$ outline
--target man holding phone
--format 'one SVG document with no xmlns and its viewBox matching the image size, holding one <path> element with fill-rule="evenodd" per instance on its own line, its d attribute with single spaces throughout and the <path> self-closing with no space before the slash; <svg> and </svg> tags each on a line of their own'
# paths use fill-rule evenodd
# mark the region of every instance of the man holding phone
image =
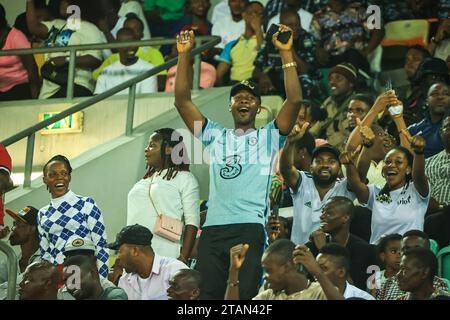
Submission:
<svg viewBox="0 0 450 320">
<path fill-rule="evenodd" d="M 315 40 L 312 34 L 308 32 L 301 27 L 300 17 L 296 11 L 291 9 L 286 9 L 281 12 L 281 24 L 285 25 L 291 28 L 293 32 L 293 54 L 294 60 L 297 64 L 297 70 L 302 89 L 304 99 L 313 100 L 320 104 L 326 97 L 326 93 L 321 82 L 322 76 L 317 67 Z M 284 97 L 284 88 L 282 64 L 280 56 L 271 41 L 271 34 L 278 29 L 278 24 L 272 24 L 269 29 L 254 62 L 254 68 L 252 77 L 257 80 L 261 88 L 262 94 L 276 94 Z"/>
</svg>

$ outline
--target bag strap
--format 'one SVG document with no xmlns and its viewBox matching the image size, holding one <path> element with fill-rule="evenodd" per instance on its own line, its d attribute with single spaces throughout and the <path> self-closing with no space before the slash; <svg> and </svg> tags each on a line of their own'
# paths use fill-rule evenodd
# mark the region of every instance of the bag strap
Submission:
<svg viewBox="0 0 450 320">
<path fill-rule="evenodd" d="M 150 183 L 149 190 L 149 195 L 150 201 L 152 205 L 155 210 L 156 214 L 160 217 L 161 217 L 161 215 L 158 211 L 156 207 L 152 197 L 151 194 L 151 190 L 154 179 L 154 175 L 153 175 Z"/>
</svg>

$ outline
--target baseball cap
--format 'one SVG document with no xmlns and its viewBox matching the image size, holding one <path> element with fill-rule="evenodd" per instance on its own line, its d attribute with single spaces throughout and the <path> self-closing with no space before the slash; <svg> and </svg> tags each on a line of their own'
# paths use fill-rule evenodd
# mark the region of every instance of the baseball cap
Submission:
<svg viewBox="0 0 450 320">
<path fill-rule="evenodd" d="M 316 157 L 321 153 L 326 152 L 332 153 L 337 159 L 339 162 L 340 152 L 336 147 L 335 147 L 329 144 L 324 144 L 317 147 L 315 148 L 312 153 L 312 157 L 313 159 Z"/>
<path fill-rule="evenodd" d="M 31 206 L 26 206 L 17 213 L 9 209 L 5 209 L 6 214 L 7 214 L 16 221 L 18 222 L 27 223 L 27 224 L 36 226 L 38 224 L 37 220 L 38 210 L 35 208 Z"/>
<path fill-rule="evenodd" d="M 230 93 L 230 98 L 237 94 L 240 90 L 245 90 L 251 93 L 255 96 L 261 99 L 261 95 L 259 86 L 255 83 L 251 81 L 247 80 L 243 80 L 232 87 Z"/>
<path fill-rule="evenodd" d="M 95 253 L 95 245 L 91 239 L 89 238 L 82 237 L 78 235 L 72 235 L 66 242 L 63 252 L 65 256 L 79 254 L 90 252 Z"/>
<path fill-rule="evenodd" d="M 430 74 L 439 75 L 443 77 L 448 84 L 450 81 L 449 70 L 447 64 L 444 60 L 437 58 L 431 57 L 433 58 L 425 58 L 419 66 L 414 77 L 414 81 L 418 82 L 422 80 L 424 76 Z"/>
<path fill-rule="evenodd" d="M 121 245 L 126 244 L 132 244 L 137 245 L 150 246 L 152 241 L 153 235 L 149 229 L 143 226 L 138 224 L 128 226 L 124 227 L 116 236 L 116 241 L 107 245 L 107 248 L 115 250 L 119 249 Z"/>
</svg>

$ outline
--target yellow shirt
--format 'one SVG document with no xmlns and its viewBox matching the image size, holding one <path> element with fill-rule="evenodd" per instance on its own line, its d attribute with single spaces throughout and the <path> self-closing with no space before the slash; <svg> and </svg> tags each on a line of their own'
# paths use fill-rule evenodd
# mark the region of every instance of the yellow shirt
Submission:
<svg viewBox="0 0 450 320">
<path fill-rule="evenodd" d="M 150 47 L 145 47 L 143 48 L 139 48 L 136 54 L 137 57 L 152 64 L 156 67 L 164 63 L 164 59 L 161 53 L 158 49 Z M 93 71 L 92 75 L 94 80 L 97 80 L 100 74 L 105 68 L 114 63 L 120 60 L 119 53 L 115 53 L 106 59 L 99 68 Z M 168 70 L 164 70 L 157 74 L 160 75 L 166 75 Z"/>
<path fill-rule="evenodd" d="M 219 59 L 231 65 L 230 75 L 230 79 L 236 81 L 240 81 L 245 80 L 251 78 L 254 67 L 254 61 L 256 58 L 258 51 L 258 46 L 256 36 L 252 36 L 252 37 L 248 39 L 241 35 L 239 39 L 229 42 L 225 47 L 221 54 Z"/>
</svg>

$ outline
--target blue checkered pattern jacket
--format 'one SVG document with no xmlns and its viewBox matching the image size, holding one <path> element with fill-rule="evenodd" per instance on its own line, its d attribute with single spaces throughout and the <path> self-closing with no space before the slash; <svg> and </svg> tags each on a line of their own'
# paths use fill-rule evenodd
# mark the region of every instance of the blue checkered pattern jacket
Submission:
<svg viewBox="0 0 450 320">
<path fill-rule="evenodd" d="M 100 275 L 105 278 L 108 276 L 108 261 L 109 255 L 106 248 L 107 241 L 107 237 L 102 215 L 100 209 L 96 206 L 95 202 L 92 198 L 79 196 L 70 191 L 62 197 L 56 199 L 52 199 L 50 204 L 42 208 L 38 214 L 38 228 L 40 239 L 40 252 L 43 259 L 55 264 L 62 264 L 64 261 L 64 248 L 68 239 L 72 236 L 77 235 L 83 238 L 90 237 L 96 247 L 96 251 L 97 263 Z"/>
</svg>

